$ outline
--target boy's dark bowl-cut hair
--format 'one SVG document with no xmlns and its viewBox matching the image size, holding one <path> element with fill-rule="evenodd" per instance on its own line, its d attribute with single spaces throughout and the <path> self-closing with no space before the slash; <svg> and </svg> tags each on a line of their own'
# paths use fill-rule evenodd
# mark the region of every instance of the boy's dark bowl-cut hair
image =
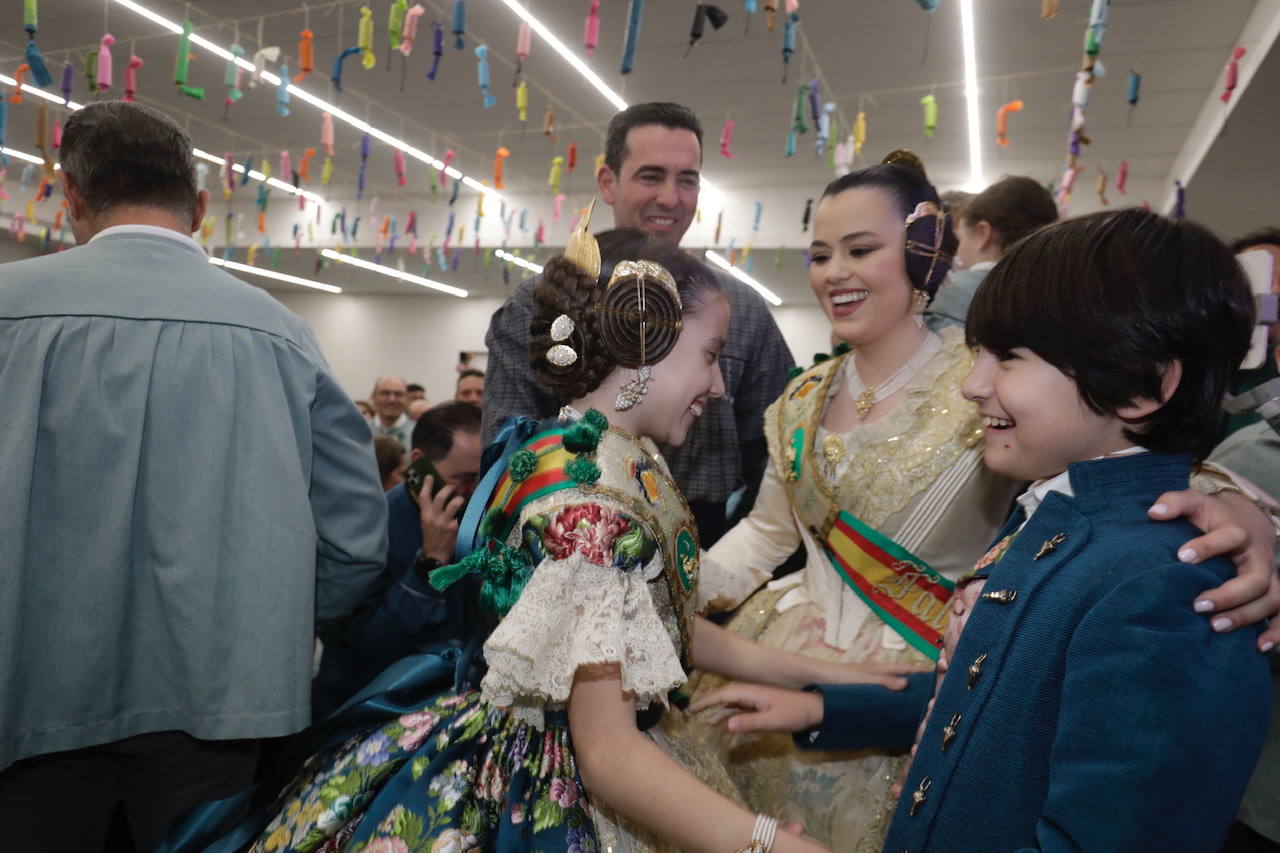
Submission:
<svg viewBox="0 0 1280 853">
<path fill-rule="evenodd" d="M 1097 414 L 1110 415 L 1137 399 L 1160 399 L 1163 370 L 1174 360 L 1182 362 L 1182 377 L 1171 398 L 1151 415 L 1129 423 L 1124 436 L 1149 450 L 1168 453 L 1187 452 L 1199 462 L 1212 450 L 1217 437 L 1222 397 L 1248 349 L 1256 309 L 1247 279 L 1230 249 L 1203 226 L 1134 209 L 1081 216 L 1046 226 L 1016 243 L 978 287 L 965 324 L 968 343 L 998 353 L 1026 347 L 1076 381 L 1082 401 Z"/>
</svg>

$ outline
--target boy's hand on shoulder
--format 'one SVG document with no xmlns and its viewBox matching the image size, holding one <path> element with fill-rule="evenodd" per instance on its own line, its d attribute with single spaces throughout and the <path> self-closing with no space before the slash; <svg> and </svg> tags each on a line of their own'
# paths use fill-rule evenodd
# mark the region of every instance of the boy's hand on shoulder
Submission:
<svg viewBox="0 0 1280 853">
<path fill-rule="evenodd" d="M 759 731 L 798 732 L 817 727 L 822 723 L 824 708 L 822 693 L 787 689 L 755 684 L 735 683 L 711 691 L 700 697 L 689 706 L 688 713 L 692 714 L 713 708 L 712 721 L 727 720 L 725 724 L 728 731 L 736 733 Z"/>
<path fill-rule="evenodd" d="M 1274 555 L 1275 529 L 1270 519 L 1257 505 L 1241 494 L 1226 491 L 1211 495 L 1189 490 L 1162 494 L 1148 512 L 1155 520 L 1187 519 L 1205 533 L 1185 543 L 1178 552 L 1179 560 L 1190 563 L 1198 563 L 1216 556 L 1228 556 L 1237 565 L 1237 577 L 1214 589 L 1203 592 L 1192 606 L 1211 619 L 1214 630 L 1221 632 L 1257 623 L 1280 614 L 1280 578 L 1277 574 Z M 1274 620 L 1274 624 L 1258 637 L 1258 648 L 1264 652 L 1270 651 L 1280 640 L 1280 620 Z"/>
</svg>

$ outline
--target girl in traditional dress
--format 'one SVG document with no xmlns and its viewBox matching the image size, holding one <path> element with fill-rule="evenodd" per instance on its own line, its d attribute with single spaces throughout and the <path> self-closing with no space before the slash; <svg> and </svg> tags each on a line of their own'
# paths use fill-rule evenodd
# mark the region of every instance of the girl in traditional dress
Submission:
<svg viewBox="0 0 1280 853">
<path fill-rule="evenodd" d="M 567 403 L 557 420 L 512 425 L 498 440 L 505 443 L 473 499 L 480 522 L 470 535 L 477 547 L 461 563 L 433 571 L 430 581 L 440 587 L 473 573 L 481 578 L 480 600 L 501 618 L 483 646 L 488 669 L 478 690 L 439 686 L 440 658 L 408 659 L 393 667 L 318 729 L 330 746 L 315 752 L 249 837 L 253 851 L 556 851 L 740 850 L 819 851 L 819 847 L 773 819 L 747 811 L 714 754 L 687 738 L 654 727 L 690 663 L 732 676 L 798 687 L 813 680 L 867 680 L 900 686 L 899 667 L 849 668 L 760 647 L 696 617 L 700 551 L 695 523 L 654 442 L 679 445 L 696 417 L 724 388 L 718 362 L 730 309 L 713 276 L 687 255 L 638 231 L 620 230 L 601 235 L 606 272 L 584 221 L 565 255 L 548 262 L 537 292 L 530 353 L 540 379 Z M 350 720 L 345 739 L 333 736 Z"/>
</svg>

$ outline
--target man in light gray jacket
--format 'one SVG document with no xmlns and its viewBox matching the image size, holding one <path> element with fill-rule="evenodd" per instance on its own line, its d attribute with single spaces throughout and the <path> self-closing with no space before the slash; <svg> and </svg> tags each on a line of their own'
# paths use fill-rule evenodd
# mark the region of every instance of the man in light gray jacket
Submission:
<svg viewBox="0 0 1280 853">
<path fill-rule="evenodd" d="M 0 266 L 0 441 L 5 457 L 0 490 L 0 816 L 6 849 L 34 851 L 100 850 L 114 810 L 123 807 L 137 850 L 152 850 L 173 818 L 197 802 L 229 795 L 252 781 L 260 739 L 289 734 L 308 725 L 314 623 L 345 616 L 380 570 L 385 551 L 386 509 L 367 425 L 335 380 L 307 326 L 267 294 L 212 267 L 191 234 L 204 218 L 209 194 L 196 188 L 190 139 L 170 120 L 135 103 L 93 103 L 67 119 L 61 150 L 61 181 L 78 246 L 57 254 Z"/>
</svg>

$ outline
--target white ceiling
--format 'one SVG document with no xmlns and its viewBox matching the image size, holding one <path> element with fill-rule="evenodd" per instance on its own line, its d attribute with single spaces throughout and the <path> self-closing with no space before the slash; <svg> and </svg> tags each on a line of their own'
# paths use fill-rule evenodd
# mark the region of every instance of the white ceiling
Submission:
<svg viewBox="0 0 1280 853">
<path fill-rule="evenodd" d="M 797 157 L 782 156 L 797 85 L 817 75 L 823 79 L 823 100 L 836 100 L 846 127 L 861 106 L 869 116 L 866 153 L 872 162 L 893 148 L 910 147 L 922 156 L 934 181 L 945 190 L 968 180 L 968 158 L 958 1 L 944 0 L 931 16 L 911 0 L 801 0 L 800 44 L 785 85 L 781 84 L 780 29 L 767 32 L 763 13 L 754 16 L 747 34 L 741 0 L 719 0 L 730 19 L 684 58 L 694 3 L 648 0 L 634 74 L 618 74 L 626 2 L 604 0 L 599 48 L 588 64 L 629 101 L 674 100 L 690 105 L 705 122 L 705 175 L 725 192 L 722 243 L 751 241 L 755 201 L 765 206 L 751 271 L 791 301 L 808 301 L 800 249 L 808 242 L 799 222 L 804 205 L 833 176 L 813 154 L 813 134 L 801 137 Z M 538 217 L 546 221 L 549 243 L 561 242 L 569 221 L 550 222 L 549 161 L 572 141 L 579 145 L 579 169 L 566 179 L 567 212 L 586 202 L 593 186 L 589 173 L 613 107 L 536 36 L 526 68 L 531 87 L 529 128 L 522 136 L 511 88 L 517 18 L 500 0 L 469 0 L 467 50 L 454 50 L 446 0 L 422 0 L 427 9 L 401 90 L 401 56 L 388 56 L 385 24 L 389 0 L 373 0 L 377 67 L 370 72 L 348 59 L 342 94 L 332 92 L 327 78 L 337 48 L 354 44 L 360 2 L 309 4 L 317 67 L 303 87 L 436 156 L 453 147 L 458 168 L 478 179 L 490 179 L 494 149 L 503 144 L 513 152 L 505 165 L 510 209 L 530 208 L 527 232 L 512 229 L 511 246 L 530 246 Z M 1255 0 L 1114 0 L 1102 55 L 1109 72 L 1094 85 L 1087 123 L 1094 144 L 1086 150 L 1071 211 L 1097 209 L 1095 165 L 1113 175 L 1120 159 L 1130 162 L 1129 201 L 1163 204 L 1172 167 L 1206 101 L 1219 89 L 1224 64 L 1255 7 Z M 176 37 L 111 0 L 43 0 L 38 41 L 55 75 L 68 56 L 78 69 L 107 26 L 115 36 L 117 95 L 130 49 L 143 58 L 139 98 L 185 124 L 197 146 L 221 155 L 268 157 L 273 167 L 285 147 L 297 162 L 307 146 L 318 147 L 320 115 L 295 97 L 289 118 L 277 117 L 275 91 L 261 85 L 223 116 L 223 61 L 196 48 L 190 82 L 209 89 L 205 102 L 179 98 L 171 82 Z M 983 154 L 987 179 L 1015 173 L 1055 181 L 1061 172 L 1071 91 L 1090 0 L 1064 0 L 1055 19 L 1042 21 L 1039 0 L 976 0 Z M 425 165 L 409 161 L 409 187 L 396 188 L 390 148 L 374 141 L 364 200 L 353 199 L 360 134 L 337 122 L 337 170 L 331 187 L 309 186 L 328 197 L 315 243 L 330 246 L 329 223 L 336 209 L 367 215 L 370 198 L 380 198 L 380 214 L 417 211 L 422 235 L 441 232 L 449 209 L 443 199 L 431 200 Z M 306 17 L 300 0 L 214 0 L 189 6 L 198 33 L 225 47 L 237 39 L 252 55 L 262 17 L 263 42 L 283 46 L 291 70 L 296 71 L 296 45 Z M 528 8 L 579 53 L 587 0 L 529 0 Z M 457 270 L 435 276 L 484 296 L 505 293 L 501 273 L 466 251 Z M 326 269 L 318 276 L 360 292 L 418 292 L 417 288 L 367 273 L 344 275 Z M 8 144 L 32 151 L 34 107 L 29 101 L 9 108 Z M 483 41 L 489 46 L 496 107 L 483 109 L 472 48 Z M 270 220 L 275 246 L 285 242 L 300 214 L 282 194 L 274 193 Z M 22 30 L 14 23 L 0 40 L 0 69 L 10 74 L 21 58 Z M 437 82 L 427 82 L 433 19 L 445 21 L 446 48 Z M 1009 148 L 995 145 L 994 116 L 1001 103 L 1017 98 L 1027 107 L 1010 118 Z M 919 97 L 931 90 L 937 95 L 941 121 L 933 139 L 922 136 Z M 279 269 L 312 277 L 316 255 L 306 241 L 303 252 L 282 251 Z M 244 214 L 239 245 L 254 241 L 252 193 L 239 191 L 233 209 Z M 711 245 L 718 209 L 706 209 L 685 244 Z M 1142 101 L 1131 116 L 1125 97 L 1130 67 L 1143 73 Z M 465 190 L 454 210 L 472 243 L 474 194 Z M 729 116 L 736 120 L 732 161 L 718 155 L 720 127 Z M 141 1 L 170 20 L 181 20 L 189 4 L 163 0 Z M 497 245 L 504 239 L 493 204 L 486 207 L 484 245 Z M 540 133 L 546 105 L 555 106 L 560 137 L 554 143 Z M 8 213 L 25 207 L 11 166 Z M 774 266 L 774 246 L 788 246 L 781 269 Z M 73 98 L 88 101 L 82 75 Z M 373 239 L 366 221 L 360 243 Z M 52 220 L 51 202 L 38 215 Z"/>
</svg>

